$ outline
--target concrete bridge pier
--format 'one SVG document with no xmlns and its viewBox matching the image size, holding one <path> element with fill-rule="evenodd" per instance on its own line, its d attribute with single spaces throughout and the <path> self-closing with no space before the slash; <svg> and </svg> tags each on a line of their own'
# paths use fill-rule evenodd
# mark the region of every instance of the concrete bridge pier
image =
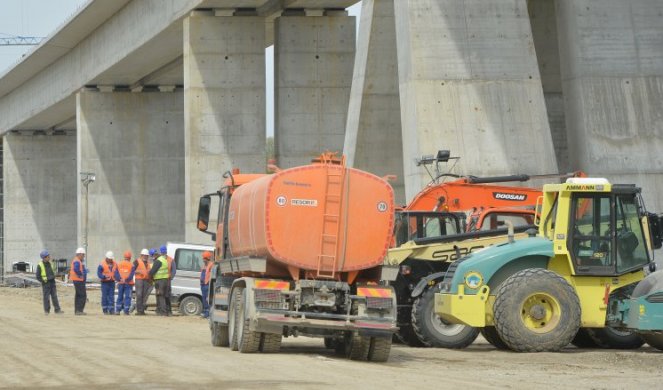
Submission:
<svg viewBox="0 0 663 390">
<path fill-rule="evenodd" d="M 649 209 L 658 212 L 663 210 L 663 145 L 663 28 L 661 21 L 663 3 L 656 0 L 635 0 L 626 2 L 617 0 L 598 1 L 590 0 L 557 0 L 562 86 L 564 97 L 569 143 L 570 162 L 573 167 L 623 183 L 634 183 L 643 187 L 645 200 Z"/>
<path fill-rule="evenodd" d="M 236 10 L 217 10 L 209 12 L 198 11 L 184 19 L 184 88 L 185 200 L 186 208 L 185 212 L 186 240 L 190 242 L 210 243 L 210 237 L 197 231 L 196 224 L 199 196 L 216 191 L 221 186 L 223 173 L 236 167 L 245 172 L 258 173 L 266 171 L 265 128 L 265 18 L 252 16 L 240 16 Z"/>
<path fill-rule="evenodd" d="M 398 78 L 398 64 L 397 53 L 394 49 L 396 38 L 393 0 L 363 0 L 361 18 L 347 120 L 344 149 L 349 165 L 372 172 L 380 176 L 389 175 L 396 175 L 397 179 L 392 183 L 398 203 L 405 204 L 405 195 L 403 169 L 403 150 Z"/>
<path fill-rule="evenodd" d="M 410 200 L 431 178 L 415 164 L 415 158 L 442 149 L 451 149 L 453 154 L 462 157 L 455 173 L 487 175 L 524 172 L 533 174 L 555 172 L 557 167 L 528 14 L 526 0 L 465 1 L 449 0 L 428 1 L 400 0 L 394 2 L 395 10 L 401 116 L 402 126 L 412 132 L 403 136 L 403 151 L 406 197 Z"/>
<path fill-rule="evenodd" d="M 184 169 L 183 94 L 181 90 L 173 92 L 102 92 L 83 90 L 77 94 L 77 167 L 73 165 L 71 174 L 59 176 L 72 178 L 72 193 L 74 200 L 77 187 L 78 201 L 78 242 L 82 245 L 84 240 L 85 220 L 85 191 L 79 177 L 78 172 L 94 172 L 97 180 L 89 185 L 89 218 L 88 257 L 92 266 L 102 259 L 106 250 L 113 250 L 119 259 L 124 250 L 130 249 L 135 253 L 145 246 L 157 246 L 169 240 L 184 240 Z M 71 243 L 67 251 L 75 250 L 75 243 Z M 165 87 L 163 91 L 172 91 L 172 87 Z"/>
<path fill-rule="evenodd" d="M 355 18 L 347 16 L 347 12 L 342 10 L 307 10 L 299 11 L 287 10 L 275 20 L 275 147 L 275 153 L 280 167 L 286 168 L 310 163 L 311 159 L 326 150 L 342 152 L 354 62 L 356 25 Z"/>
<path fill-rule="evenodd" d="M 48 131 L 18 131 L 6 133 L 3 140 L 4 227 L 4 246 L 5 272 L 11 272 L 12 261 L 27 261 L 35 265 L 39 260 L 39 251 L 47 248 L 54 259 L 69 258 L 75 248 L 77 203 L 76 196 L 76 137 L 74 132 L 70 130 Z"/>
</svg>

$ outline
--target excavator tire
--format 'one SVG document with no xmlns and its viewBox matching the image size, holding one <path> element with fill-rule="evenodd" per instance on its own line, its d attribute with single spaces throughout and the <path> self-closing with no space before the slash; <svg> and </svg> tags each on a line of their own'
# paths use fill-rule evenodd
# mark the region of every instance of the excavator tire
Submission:
<svg viewBox="0 0 663 390">
<path fill-rule="evenodd" d="M 489 326 L 481 329 L 480 333 L 489 343 L 499 350 L 508 350 L 510 349 L 506 343 L 501 339 L 494 326 Z"/>
<path fill-rule="evenodd" d="M 589 336 L 599 347 L 609 349 L 639 349 L 645 342 L 641 336 L 637 332 L 628 330 L 620 330 L 608 327 L 603 328 L 585 328 Z"/>
<path fill-rule="evenodd" d="M 260 351 L 264 353 L 277 353 L 280 351 L 282 340 L 282 334 L 263 333 L 261 338 L 260 347 Z"/>
<path fill-rule="evenodd" d="M 494 305 L 494 318 L 495 326 L 500 337 L 512 350 L 520 352 L 531 352 L 558 351 L 567 346 L 576 335 L 580 326 L 580 306 L 579 299 L 572 286 L 561 276 L 549 270 L 538 268 L 532 268 L 517 272 L 505 280 L 498 288 Z"/>
<path fill-rule="evenodd" d="M 238 287 L 233 290 L 229 306 L 228 315 L 228 320 L 229 324 L 228 328 L 229 338 L 229 348 L 233 351 L 238 351 L 238 328 L 239 322 L 237 314 L 239 309 L 239 302 L 242 296 L 243 287 Z"/>
<path fill-rule="evenodd" d="M 571 343 L 578 348 L 598 348 L 598 345 L 588 333 L 587 328 L 580 328 Z"/>
<path fill-rule="evenodd" d="M 448 324 L 439 318 L 434 312 L 434 297 L 436 290 L 435 288 L 428 288 L 420 297 L 416 299 L 413 305 L 411 322 L 414 332 L 418 338 L 425 346 L 439 348 L 461 349 L 470 345 L 478 337 L 479 329 L 459 324 Z"/>
<path fill-rule="evenodd" d="M 654 334 L 650 333 L 651 334 L 641 334 L 641 336 L 647 344 L 648 344 L 652 347 L 657 349 L 663 351 L 663 334 L 659 333 L 658 334 Z"/>
<path fill-rule="evenodd" d="M 254 353 L 259 351 L 261 340 L 261 332 L 250 331 L 250 320 L 246 308 L 246 289 L 241 289 L 241 298 L 238 302 L 236 316 L 239 323 L 237 325 L 237 334 L 238 348 L 241 353 Z"/>
<path fill-rule="evenodd" d="M 368 360 L 372 362 L 387 362 L 390 352 L 392 343 L 392 337 L 371 337 L 369 350 L 368 353 Z"/>
</svg>

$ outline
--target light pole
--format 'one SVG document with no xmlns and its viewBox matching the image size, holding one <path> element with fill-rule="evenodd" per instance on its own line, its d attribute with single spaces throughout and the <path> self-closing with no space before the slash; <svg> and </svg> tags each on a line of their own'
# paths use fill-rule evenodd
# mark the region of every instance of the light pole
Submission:
<svg viewBox="0 0 663 390">
<path fill-rule="evenodd" d="M 88 229 L 89 207 L 89 184 L 96 180 L 96 175 L 91 172 L 80 172 L 81 181 L 85 188 L 85 213 L 84 242 L 85 256 L 87 259 L 88 253 Z"/>
</svg>

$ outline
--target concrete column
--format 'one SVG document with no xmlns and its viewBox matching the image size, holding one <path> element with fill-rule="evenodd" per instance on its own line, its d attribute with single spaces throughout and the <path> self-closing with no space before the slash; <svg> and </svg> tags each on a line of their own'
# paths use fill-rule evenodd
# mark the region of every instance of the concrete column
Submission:
<svg viewBox="0 0 663 390">
<path fill-rule="evenodd" d="M 184 241 L 184 169 L 183 92 L 147 92 L 143 93 L 82 91 L 77 94 L 78 172 L 94 172 L 97 180 L 89 185 L 89 219 L 88 256 L 93 267 L 102 259 L 106 251 L 111 250 L 118 256 L 129 249 L 136 253 L 145 247 L 154 247 L 170 241 Z M 78 238 L 82 245 L 85 225 L 85 193 L 82 182 L 78 179 Z"/>
<path fill-rule="evenodd" d="M 528 0 L 528 9 L 539 68 L 550 128 L 558 166 L 560 172 L 568 172 L 572 169 L 568 163 L 568 147 L 565 118 L 564 103 L 561 78 L 559 49 L 557 27 L 557 19 L 555 11 L 555 2 L 550 0 Z"/>
<path fill-rule="evenodd" d="M 44 249 L 48 249 L 54 259 L 71 257 L 76 248 L 76 138 L 73 132 L 58 133 L 58 135 L 44 135 L 44 133 L 20 132 L 22 133 L 8 133 L 4 138 L 3 174 L 4 180 L 4 263 L 6 272 L 11 271 L 12 263 L 18 261 L 29 261 L 35 266 L 40 261 L 39 252 Z"/>
<path fill-rule="evenodd" d="M 405 203 L 405 194 L 403 172 L 403 157 L 399 93 L 398 86 L 398 66 L 397 55 L 394 47 L 396 42 L 393 0 L 363 0 L 360 27 L 347 120 L 344 149 L 349 165 L 383 176 L 388 174 L 397 175 L 397 180 L 392 183 L 396 194 L 396 202 Z"/>
<path fill-rule="evenodd" d="M 415 165 L 415 158 L 425 154 L 432 154 L 439 149 L 450 149 L 454 155 L 461 156 L 456 173 L 480 175 L 491 175 L 523 172 L 532 174 L 555 172 L 557 169 L 531 31 L 525 0 L 497 0 L 488 2 L 480 0 L 395 0 L 396 27 L 403 136 L 406 196 L 409 200 L 430 180 L 425 172 Z"/>
<path fill-rule="evenodd" d="M 326 150 L 342 152 L 343 147 L 354 59 L 356 26 L 354 17 L 348 17 L 345 12 L 336 12 L 323 16 L 280 16 L 275 22 L 275 144 L 275 153 L 280 167 L 284 168 L 311 163 L 311 159 Z"/>
<path fill-rule="evenodd" d="M 196 14 L 184 20 L 184 88 L 185 170 L 186 218 L 186 241 L 210 243 L 210 237 L 197 231 L 196 224 L 199 196 L 218 190 L 222 182 L 222 173 L 236 167 L 247 173 L 265 173 L 266 161 L 265 142 L 265 18 L 246 16 L 213 16 L 205 14 Z"/>
<path fill-rule="evenodd" d="M 647 208 L 656 211 L 663 211 L 663 199 L 660 195 L 663 191 L 663 96 L 663 25 L 662 21 L 663 2 L 656 0 L 635 0 L 626 2 L 617 0 L 557 0 L 557 8 L 563 89 L 565 99 L 570 161 L 573 167 L 585 170 L 593 175 L 604 176 L 616 182 L 637 184 L 643 187 Z"/>
</svg>

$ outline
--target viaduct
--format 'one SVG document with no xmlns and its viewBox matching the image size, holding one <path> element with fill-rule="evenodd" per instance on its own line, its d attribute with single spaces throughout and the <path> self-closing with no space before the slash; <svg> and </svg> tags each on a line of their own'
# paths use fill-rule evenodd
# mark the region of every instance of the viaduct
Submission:
<svg viewBox="0 0 663 390">
<path fill-rule="evenodd" d="M 663 211 L 663 163 L 663 1 L 652 0 L 363 0 L 360 22 L 345 11 L 358 0 L 90 0 L 45 41 L 0 77 L 0 131 L 2 137 L 3 211 L 3 264 L 25 259 L 35 263 L 38 251 L 47 247 L 55 257 L 71 257 L 75 248 L 83 243 L 87 219 L 90 262 L 100 260 L 106 250 L 121 251 L 159 245 L 169 240 L 210 242 L 194 229 L 198 197 L 219 188 L 222 172 L 236 166 L 247 172 L 266 170 L 266 93 L 275 94 L 275 155 L 281 168 L 304 164 L 323 150 L 343 150 L 352 165 L 381 175 L 396 174 L 395 190 L 403 203 L 427 183 L 427 175 L 414 163 L 417 157 L 445 148 L 462 157 L 455 168 L 456 173 L 483 175 L 518 173 L 538 174 L 578 170 L 643 187 L 648 209 Z M 265 47 L 274 45 L 274 91 L 266 91 Z M 97 180 L 86 188 L 80 176 L 93 172 Z"/>
</svg>

